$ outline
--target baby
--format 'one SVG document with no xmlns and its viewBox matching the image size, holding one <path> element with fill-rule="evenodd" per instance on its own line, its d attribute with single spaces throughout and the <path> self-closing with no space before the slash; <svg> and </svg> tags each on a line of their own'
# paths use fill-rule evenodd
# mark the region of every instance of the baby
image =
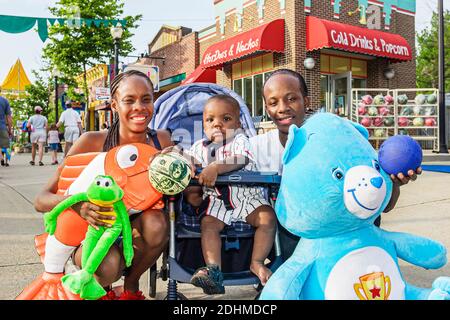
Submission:
<svg viewBox="0 0 450 320">
<path fill-rule="evenodd" d="M 276 229 L 276 217 L 272 208 L 265 199 L 261 188 L 236 185 L 215 187 L 215 183 L 218 175 L 241 169 L 250 170 L 254 169 L 254 160 L 250 151 L 249 141 L 241 129 L 239 103 L 229 95 L 216 95 L 206 102 L 203 115 L 203 126 L 206 139 L 199 140 L 190 148 L 190 155 L 204 168 L 198 176 L 199 184 L 204 187 L 190 187 L 186 189 L 185 196 L 188 202 L 192 205 L 199 208 L 201 223 L 201 237 L 202 251 L 206 266 L 198 269 L 194 274 L 191 280 L 192 284 L 202 288 L 206 294 L 224 294 L 223 277 L 221 270 L 221 242 L 220 233 L 225 226 L 237 221 L 244 221 L 256 228 L 250 269 L 260 280 L 264 286 L 272 272 L 263 264 L 273 245 Z"/>
</svg>

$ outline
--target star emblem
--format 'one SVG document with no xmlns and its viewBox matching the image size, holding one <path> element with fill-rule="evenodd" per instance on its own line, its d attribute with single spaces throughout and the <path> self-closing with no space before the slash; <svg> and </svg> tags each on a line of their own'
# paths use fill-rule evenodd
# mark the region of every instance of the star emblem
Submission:
<svg viewBox="0 0 450 320">
<path fill-rule="evenodd" d="M 380 292 L 381 288 L 378 288 L 374 286 L 373 288 L 369 290 L 372 294 L 372 298 L 380 297 Z"/>
</svg>

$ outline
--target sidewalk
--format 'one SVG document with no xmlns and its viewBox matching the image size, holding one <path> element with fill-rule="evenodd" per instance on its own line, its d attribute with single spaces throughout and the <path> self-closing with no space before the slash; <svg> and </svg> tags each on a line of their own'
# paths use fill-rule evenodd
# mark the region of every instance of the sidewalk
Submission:
<svg viewBox="0 0 450 320">
<path fill-rule="evenodd" d="M 55 171 L 57 167 L 49 165 L 51 161 L 49 153 L 45 155 L 43 167 L 29 165 L 30 154 L 20 154 L 13 157 L 10 168 L 0 167 L 0 294 L 0 300 L 8 300 L 12 299 L 39 274 L 43 271 L 43 267 L 34 249 L 34 236 L 43 232 L 42 215 L 34 210 L 32 202 L 36 194 Z M 450 175 L 446 174 L 430 172 L 424 172 L 417 181 L 402 187 L 402 194 L 395 209 L 382 217 L 382 228 L 392 231 L 408 232 L 418 235 L 428 237 L 441 242 L 450 250 L 450 181 Z M 225 295 L 208 296 L 203 294 L 201 290 L 189 284 L 178 284 L 179 291 L 190 299 L 200 300 L 205 299 L 253 299 L 257 294 L 253 286 L 227 287 Z M 424 270 L 401 261 L 400 265 L 406 281 L 417 286 L 429 287 L 435 278 L 443 275 L 450 276 L 450 263 L 439 270 Z M 166 295 L 166 289 L 167 283 L 159 279 L 156 299 L 163 299 Z M 148 297 L 147 273 L 141 277 L 141 289 Z"/>
</svg>

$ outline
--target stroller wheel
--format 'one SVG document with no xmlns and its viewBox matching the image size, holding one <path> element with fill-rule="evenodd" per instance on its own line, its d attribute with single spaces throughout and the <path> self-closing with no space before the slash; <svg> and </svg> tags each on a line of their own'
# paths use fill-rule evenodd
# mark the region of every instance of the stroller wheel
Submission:
<svg viewBox="0 0 450 320">
<path fill-rule="evenodd" d="M 157 268 L 156 263 L 150 268 L 149 273 L 149 295 L 151 298 L 155 298 L 156 297 L 156 293 L 157 275 Z"/>
<path fill-rule="evenodd" d="M 189 300 L 186 296 L 179 292 L 177 292 L 177 299 L 175 300 Z M 164 300 L 168 300 L 168 296 L 167 295 L 164 299 Z"/>
</svg>

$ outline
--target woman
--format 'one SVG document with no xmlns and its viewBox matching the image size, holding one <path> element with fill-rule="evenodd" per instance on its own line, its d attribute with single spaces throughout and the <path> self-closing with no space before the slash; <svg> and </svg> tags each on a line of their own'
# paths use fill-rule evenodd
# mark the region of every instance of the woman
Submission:
<svg viewBox="0 0 450 320">
<path fill-rule="evenodd" d="M 144 74 L 138 71 L 128 71 L 118 75 L 111 83 L 111 107 L 117 116 L 112 126 L 108 131 L 88 132 L 82 135 L 70 149 L 68 156 L 83 153 L 108 151 L 116 146 L 131 143 L 146 143 L 158 149 L 165 148 L 172 145 L 169 132 L 165 131 L 154 132 L 147 128 L 153 114 L 153 86 L 149 78 Z M 165 248 L 168 238 L 168 224 L 165 216 L 161 210 L 151 208 L 144 211 L 130 216 L 135 253 L 132 265 L 126 272 L 124 284 L 124 291 L 118 299 L 125 300 L 140 300 L 145 298 L 139 288 L 139 280 L 141 276 L 148 268 L 154 264 Z M 123 275 L 125 266 L 120 247 L 114 244 L 96 272 L 97 279 L 102 286 L 109 286 Z M 35 205 L 36 210 L 42 212 L 48 212 L 67 196 L 56 195 L 58 179 L 64 166 L 64 162 L 55 175 L 36 198 Z M 111 209 L 103 208 L 88 202 L 84 202 L 71 207 L 92 226 L 109 226 L 100 220 L 107 220 L 109 216 L 100 214 L 95 211 L 105 212 Z M 73 256 L 75 264 L 80 267 L 81 263 L 82 245 L 75 252 Z M 114 294 L 112 290 L 106 297 L 114 299 Z"/>
<path fill-rule="evenodd" d="M 266 171 L 282 173 L 282 156 L 288 136 L 289 128 L 292 124 L 300 127 L 305 120 L 306 111 L 310 109 L 310 101 L 308 95 L 308 89 L 304 78 L 297 72 L 287 69 L 280 69 L 273 72 L 266 81 L 263 88 L 263 96 L 267 113 L 278 129 L 250 138 L 258 171 Z M 420 166 L 416 172 L 410 170 L 407 177 L 400 173 L 397 176 L 391 175 L 394 185 L 392 196 L 390 201 L 384 212 L 387 212 L 393 209 L 400 195 L 400 186 L 406 184 L 411 180 L 416 180 L 418 174 L 422 174 Z M 290 257 L 299 241 L 298 237 L 290 233 L 281 226 L 279 226 L 280 231 L 279 235 L 281 246 L 282 256 L 284 260 Z M 380 224 L 380 217 L 374 222 L 378 227 Z"/>
</svg>

